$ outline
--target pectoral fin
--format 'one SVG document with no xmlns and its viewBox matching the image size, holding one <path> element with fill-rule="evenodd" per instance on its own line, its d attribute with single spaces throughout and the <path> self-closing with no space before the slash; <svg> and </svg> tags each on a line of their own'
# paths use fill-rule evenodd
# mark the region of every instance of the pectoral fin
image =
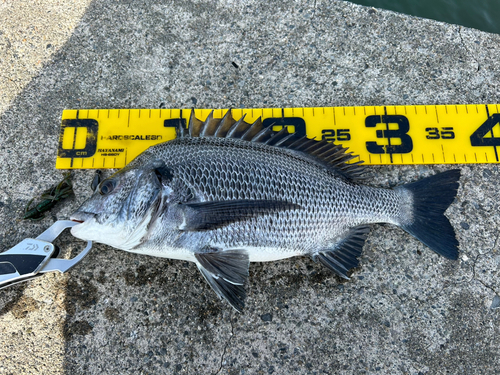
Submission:
<svg viewBox="0 0 500 375">
<path fill-rule="evenodd" d="M 361 255 L 366 238 L 370 230 L 370 226 L 360 226 L 351 229 L 345 238 L 341 241 L 332 249 L 321 250 L 313 255 L 314 261 L 319 260 L 322 264 L 341 277 L 348 280 L 347 271 L 358 266 L 359 262 L 357 258 Z"/>
<path fill-rule="evenodd" d="M 244 220 L 255 217 L 260 215 L 302 208 L 298 205 L 284 201 L 272 200 L 230 200 L 228 201 L 213 201 L 197 203 L 190 203 L 182 204 L 185 221 L 179 229 L 190 231 L 215 229 L 231 223 Z"/>
<path fill-rule="evenodd" d="M 227 300 L 232 307 L 241 312 L 244 306 L 244 301 L 246 297 L 244 286 L 248 278 L 249 271 L 249 257 L 247 252 L 242 250 L 229 250 L 225 251 L 216 249 L 209 249 L 208 252 L 195 254 L 197 265 L 199 269 L 207 281 L 220 298 Z"/>
</svg>

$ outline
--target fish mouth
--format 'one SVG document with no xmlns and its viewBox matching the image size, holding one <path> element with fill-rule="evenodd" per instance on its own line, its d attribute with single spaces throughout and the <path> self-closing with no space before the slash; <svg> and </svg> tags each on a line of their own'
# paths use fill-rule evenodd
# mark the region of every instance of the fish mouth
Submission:
<svg viewBox="0 0 500 375">
<path fill-rule="evenodd" d="M 75 212 L 74 214 L 70 216 L 70 220 L 78 223 L 82 224 L 86 221 L 90 219 L 95 217 L 95 214 L 90 213 L 86 212 Z"/>
</svg>

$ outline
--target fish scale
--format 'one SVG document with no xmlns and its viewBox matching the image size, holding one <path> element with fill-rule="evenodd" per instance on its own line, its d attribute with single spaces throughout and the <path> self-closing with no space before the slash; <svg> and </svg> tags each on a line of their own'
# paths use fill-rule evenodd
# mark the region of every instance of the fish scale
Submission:
<svg viewBox="0 0 500 375">
<path fill-rule="evenodd" d="M 206 201 L 217 201 L 227 199 L 252 199 L 285 200 L 299 204 L 303 209 L 289 212 L 289 220 L 283 221 L 279 212 L 251 219 L 250 224 L 259 229 L 253 240 L 245 246 L 259 245 L 266 247 L 281 245 L 282 257 L 287 257 L 287 253 L 306 254 L 314 247 L 327 246 L 324 242 L 340 236 L 351 227 L 373 221 L 373 215 L 379 217 L 378 221 L 386 221 L 397 214 L 397 193 L 388 194 L 386 190 L 356 185 L 338 180 L 324 168 L 311 161 L 302 159 L 285 154 L 275 154 L 274 147 L 257 144 L 240 148 L 241 141 L 218 138 L 197 138 L 194 144 L 191 139 L 180 139 L 164 147 L 158 146 L 154 148 L 152 157 L 158 157 L 161 153 L 165 159 L 175 160 L 172 169 L 188 185 L 201 194 Z M 239 222 L 209 233 L 210 243 L 217 244 L 223 243 L 229 248 L 241 243 L 239 237 L 245 230 Z M 247 175 L 253 176 L 253 184 L 244 184 L 244 174 L 234 171 L 241 168 L 245 165 Z M 191 243 L 198 234 L 190 234 L 186 241 Z M 228 150 L 217 152 L 223 141 Z M 270 224 L 272 219 L 278 219 L 280 225 Z M 236 182 L 240 182 L 240 190 L 233 187 Z M 205 184 L 200 176 L 208 176 Z M 228 141 L 234 143 L 233 147 L 227 147 Z M 276 189 L 277 184 L 286 189 Z M 226 168 L 224 164 L 231 164 L 231 168 Z M 253 261 L 261 261 L 256 257 Z"/>
<path fill-rule="evenodd" d="M 122 169 L 99 184 L 96 193 L 75 212 L 71 219 L 82 223 L 72 228 L 72 234 L 77 237 L 102 243 L 131 252 L 194 262 L 216 293 L 239 311 L 243 309 L 249 262 L 277 260 L 306 254 L 341 277 L 348 278 L 348 272 L 359 264 L 358 259 L 372 223 L 388 223 L 398 225 L 438 253 L 450 259 L 457 259 L 458 245 L 454 231 L 444 213 L 457 193 L 460 171 L 452 170 L 392 189 L 377 188 L 363 184 L 365 176 L 363 166 L 348 163 L 355 157 L 340 146 L 288 133 L 286 127 L 276 133 L 258 121 L 250 124 L 241 119 L 235 121 L 229 111 L 222 120 L 209 115 L 204 123 L 192 115 L 188 128 L 177 128 L 177 139 L 151 147 Z"/>
</svg>

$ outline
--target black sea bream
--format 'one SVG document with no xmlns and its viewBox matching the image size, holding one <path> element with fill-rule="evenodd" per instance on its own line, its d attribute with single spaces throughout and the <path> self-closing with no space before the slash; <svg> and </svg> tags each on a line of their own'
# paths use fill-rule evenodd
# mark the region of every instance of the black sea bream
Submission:
<svg viewBox="0 0 500 375">
<path fill-rule="evenodd" d="M 242 119 L 234 121 L 229 110 L 223 119 L 215 119 L 211 115 L 202 123 L 192 113 L 188 128 L 178 127 L 176 139 L 149 148 L 124 168 L 100 183 L 95 192 L 72 216 L 72 220 L 82 222 L 70 230 L 75 237 L 98 242 L 135 253 L 190 261 L 194 262 L 217 294 L 239 311 L 244 307 L 245 292 L 244 285 L 248 277 L 249 262 L 271 261 L 297 256 L 310 256 L 343 278 L 348 278 L 348 270 L 356 267 L 371 223 L 390 223 L 402 228 L 439 254 L 450 259 L 458 259 L 458 245 L 453 228 L 443 213 L 456 197 L 460 170 L 451 170 L 393 189 L 376 188 L 362 184 L 365 169 L 357 163 L 346 163 L 355 157 L 338 145 L 289 134 L 286 128 L 278 132 L 262 126 L 260 119 L 250 125 Z"/>
</svg>

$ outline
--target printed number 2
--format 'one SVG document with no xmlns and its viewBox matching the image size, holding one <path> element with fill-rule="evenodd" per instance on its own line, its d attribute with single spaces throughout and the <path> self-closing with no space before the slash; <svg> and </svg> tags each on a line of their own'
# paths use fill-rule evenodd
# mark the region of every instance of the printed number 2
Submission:
<svg viewBox="0 0 500 375">
<path fill-rule="evenodd" d="M 370 128 L 375 127 L 379 124 L 398 124 L 398 129 L 377 130 L 376 133 L 377 138 L 400 139 L 401 144 L 393 145 L 380 145 L 376 142 L 370 141 L 366 143 L 366 147 L 369 152 L 375 154 L 381 154 L 385 153 L 389 154 L 398 153 L 410 153 L 413 149 L 413 145 L 412 138 L 407 134 L 409 130 L 409 121 L 405 116 L 399 115 L 370 115 L 365 120 L 365 126 Z"/>
</svg>

